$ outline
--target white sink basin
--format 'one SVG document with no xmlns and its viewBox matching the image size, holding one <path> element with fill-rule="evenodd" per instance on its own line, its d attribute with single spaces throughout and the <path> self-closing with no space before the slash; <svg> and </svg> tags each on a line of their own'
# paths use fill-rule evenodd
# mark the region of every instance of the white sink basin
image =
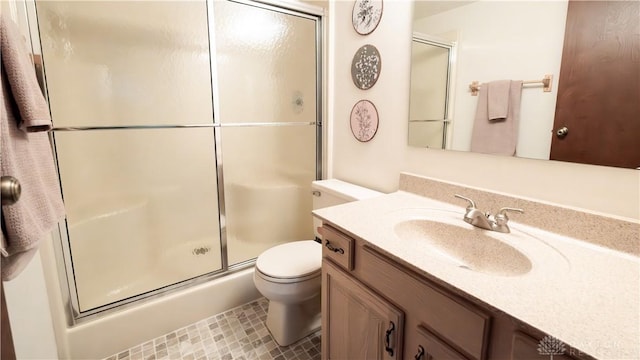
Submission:
<svg viewBox="0 0 640 360">
<path fill-rule="evenodd" d="M 428 256 L 433 256 L 454 267 L 488 275 L 505 276 L 520 276 L 530 273 L 535 266 L 562 271 L 568 271 L 569 265 L 565 257 L 555 249 L 542 240 L 519 230 L 511 224 L 511 233 L 500 233 L 479 228 L 466 223 L 462 220 L 463 214 L 454 211 L 427 209 L 407 209 L 390 213 L 393 232 L 399 240 L 420 243 Z"/>
</svg>

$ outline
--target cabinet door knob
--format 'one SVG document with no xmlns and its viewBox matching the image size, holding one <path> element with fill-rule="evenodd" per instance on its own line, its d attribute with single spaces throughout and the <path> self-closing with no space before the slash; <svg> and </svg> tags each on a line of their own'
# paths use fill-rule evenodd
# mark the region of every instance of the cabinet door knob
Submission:
<svg viewBox="0 0 640 360">
<path fill-rule="evenodd" d="M 420 345 L 418 345 L 418 353 L 414 356 L 415 360 L 423 360 L 424 355 L 425 353 L 424 348 Z"/>
<path fill-rule="evenodd" d="M 390 345 L 392 332 L 395 330 L 395 325 L 391 320 L 389 323 L 389 327 L 386 331 L 385 342 L 385 349 L 390 356 L 394 356 L 394 350 Z"/>
</svg>

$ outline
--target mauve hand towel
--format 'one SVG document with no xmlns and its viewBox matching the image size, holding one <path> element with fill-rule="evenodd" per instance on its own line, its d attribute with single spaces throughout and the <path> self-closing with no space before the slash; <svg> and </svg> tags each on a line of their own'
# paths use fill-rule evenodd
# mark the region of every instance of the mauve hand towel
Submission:
<svg viewBox="0 0 640 360">
<path fill-rule="evenodd" d="M 511 80 L 500 80 L 498 81 L 493 81 L 487 84 L 487 102 L 488 120 L 492 120 L 507 119 L 508 114 L 510 99 L 509 93 L 510 94 Z"/>
<path fill-rule="evenodd" d="M 49 237 L 51 232 L 64 215 L 64 209 L 57 174 L 54 165 L 49 137 L 46 131 L 52 127 L 47 104 L 39 88 L 30 56 L 15 24 L 4 15 L 0 15 L 0 46 L 1 62 L 0 113 L 0 176 L 10 175 L 18 179 L 22 188 L 22 196 L 16 204 L 2 206 L 1 269 L 2 280 L 11 280 L 24 269 L 37 250 L 40 241 Z"/>
<path fill-rule="evenodd" d="M 489 84 L 483 84 L 480 88 L 478 99 L 477 108 L 471 140 L 471 151 L 481 153 L 514 156 L 516 152 L 520 111 L 522 84 L 521 80 L 509 81 L 509 89 L 507 99 L 500 100 L 497 104 L 494 96 L 493 103 L 489 103 Z M 501 114 L 499 110 L 504 110 L 504 103 L 506 103 L 506 117 L 498 117 L 491 121 L 489 115 L 489 108 L 495 106 L 496 111 L 492 115 Z"/>
</svg>

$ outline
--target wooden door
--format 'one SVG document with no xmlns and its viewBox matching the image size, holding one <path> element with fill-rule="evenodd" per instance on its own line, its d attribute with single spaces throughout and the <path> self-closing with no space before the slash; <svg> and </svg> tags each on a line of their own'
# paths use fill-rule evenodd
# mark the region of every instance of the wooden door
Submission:
<svg viewBox="0 0 640 360">
<path fill-rule="evenodd" d="M 322 305 L 323 313 L 322 336 L 322 359 L 382 359 L 386 360 L 402 358 L 402 349 L 404 318 L 403 312 L 340 269 L 329 260 L 323 260 L 323 282 Z"/>
<path fill-rule="evenodd" d="M 640 1 L 569 1 L 563 51 L 550 159 L 591 164 L 633 168 L 640 168 Z M 560 137 L 555 133 L 563 127 L 568 129 L 566 137 Z"/>
</svg>

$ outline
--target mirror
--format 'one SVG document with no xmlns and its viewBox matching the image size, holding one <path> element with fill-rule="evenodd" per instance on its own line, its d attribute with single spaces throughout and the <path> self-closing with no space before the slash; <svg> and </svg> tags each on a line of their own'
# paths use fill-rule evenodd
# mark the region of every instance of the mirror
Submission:
<svg viewBox="0 0 640 360">
<path fill-rule="evenodd" d="M 411 93 L 408 144 L 414 146 L 463 151 L 471 151 L 473 130 L 479 96 L 473 96 L 469 86 L 475 81 L 482 84 L 498 80 L 523 80 L 518 126 L 515 132 L 516 146 L 515 157 L 549 160 L 553 141 L 557 142 L 554 121 L 558 96 L 558 89 L 568 11 L 568 1 L 433 1 L 415 0 L 414 5 L 413 32 L 440 39 L 445 43 L 455 44 L 450 56 L 455 59 L 448 70 L 442 69 L 437 78 L 439 82 L 448 73 L 450 77 L 450 86 L 444 108 L 445 113 L 431 114 L 432 120 L 439 119 L 440 123 L 431 122 L 427 131 L 424 125 L 418 125 L 420 108 L 425 106 L 424 96 L 414 96 L 424 85 L 436 80 L 419 74 L 424 64 L 413 63 L 426 57 L 412 56 Z M 552 75 L 550 92 L 543 91 L 542 80 L 547 73 Z M 617 140 L 616 136 L 610 136 L 609 143 L 589 144 L 602 148 Z M 621 166 L 621 165 L 584 161 L 577 161 L 591 164 Z M 624 69 L 632 77 L 637 70 Z M 628 45 L 634 52 L 637 44 Z M 640 120 L 624 119 L 629 122 L 640 122 Z M 624 98 L 623 102 L 638 103 Z M 633 157 L 640 151 L 634 148 Z M 625 125 L 624 131 L 635 131 L 630 129 Z M 634 29 L 630 34 L 636 37 Z"/>
</svg>

